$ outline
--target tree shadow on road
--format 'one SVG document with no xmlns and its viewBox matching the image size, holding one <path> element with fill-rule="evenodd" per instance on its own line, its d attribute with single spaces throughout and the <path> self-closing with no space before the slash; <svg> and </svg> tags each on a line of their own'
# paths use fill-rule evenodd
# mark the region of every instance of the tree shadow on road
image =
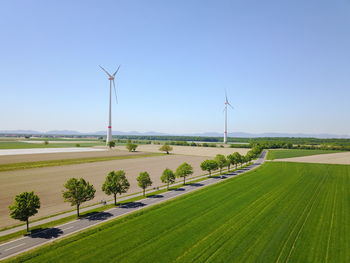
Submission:
<svg viewBox="0 0 350 263">
<path fill-rule="evenodd" d="M 155 194 L 153 195 L 148 195 L 147 198 L 160 198 L 165 197 L 163 195 L 159 195 Z"/>
<path fill-rule="evenodd" d="M 183 188 L 179 188 L 173 189 L 169 188 L 170 191 L 185 191 L 185 189 Z"/>
<path fill-rule="evenodd" d="M 63 232 L 61 229 L 57 228 L 39 228 L 34 230 L 33 230 L 30 235 L 28 235 L 29 237 L 34 238 L 42 238 L 47 239 L 56 238 L 63 234 Z"/>
<path fill-rule="evenodd" d="M 106 212 L 93 212 L 88 215 L 90 216 L 85 216 L 85 217 L 81 219 L 85 219 L 91 221 L 96 221 L 101 220 L 99 221 L 105 220 L 114 215 L 110 214 L 112 213 Z"/>
<path fill-rule="evenodd" d="M 128 202 L 130 203 L 125 203 L 120 206 L 120 208 L 134 208 L 141 207 L 145 206 L 145 204 L 141 202 Z"/>
<path fill-rule="evenodd" d="M 200 183 L 192 183 L 188 185 L 191 185 L 189 186 L 200 187 L 204 185 Z"/>
</svg>

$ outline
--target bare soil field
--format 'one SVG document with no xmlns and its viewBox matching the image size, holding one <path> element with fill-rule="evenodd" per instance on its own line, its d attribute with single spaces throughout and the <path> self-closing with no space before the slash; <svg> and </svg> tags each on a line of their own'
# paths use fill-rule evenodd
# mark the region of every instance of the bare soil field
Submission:
<svg viewBox="0 0 350 263">
<path fill-rule="evenodd" d="M 9 213 L 8 206 L 12 203 L 15 196 L 24 191 L 33 191 L 38 194 L 41 200 L 41 208 L 38 214 L 33 219 L 72 209 L 69 203 L 64 203 L 62 196 L 63 185 L 70 177 L 82 177 L 94 185 L 96 189 L 95 199 L 84 205 L 96 203 L 103 199 L 112 199 L 112 197 L 108 197 L 101 191 L 101 187 L 108 172 L 115 170 L 124 169 L 131 185 L 128 194 L 142 191 L 137 185 L 136 178 L 141 171 L 149 171 L 153 182 L 153 187 L 162 185 L 159 178 L 162 172 L 165 168 L 176 169 L 181 163 L 186 162 L 190 163 L 194 169 L 193 177 L 203 174 L 199 167 L 200 163 L 207 158 L 198 156 L 170 155 L 156 157 L 149 157 L 134 159 L 129 159 L 71 165 L 54 167 L 36 168 L 25 170 L 2 172 L 0 174 L 0 228 L 20 223 L 10 218 Z M 68 153 L 64 153 L 66 158 Z M 114 153 L 119 151 L 110 151 Z M 77 156 L 72 157 L 77 159 Z"/>
<path fill-rule="evenodd" d="M 23 162 L 32 162 L 41 161 L 54 160 L 71 159 L 86 158 L 97 157 L 120 156 L 125 156 L 139 154 L 146 154 L 142 152 L 130 152 L 126 151 L 124 146 L 124 149 L 120 150 L 103 150 L 99 151 L 79 152 L 71 152 L 49 153 L 26 154 L 8 155 L 0 155 L 0 164 L 18 163 Z"/>
<path fill-rule="evenodd" d="M 203 147 L 181 146 L 170 146 L 174 149 L 171 153 L 184 155 L 199 156 L 213 157 L 217 154 L 222 154 L 226 155 L 230 154 L 234 152 L 238 152 L 241 154 L 245 154 L 251 149 L 243 148 L 232 148 L 210 147 Z M 137 149 L 138 151 L 149 152 L 160 152 L 159 149 L 162 145 L 153 145 L 147 144 L 149 145 L 139 145 Z M 125 146 L 118 146 L 117 149 L 125 149 Z"/>
<path fill-rule="evenodd" d="M 343 152 L 339 153 L 323 154 L 309 156 L 297 157 L 281 159 L 276 159 L 273 161 L 290 162 L 295 162 L 314 163 L 318 163 L 339 164 L 350 164 L 350 152 Z"/>
</svg>

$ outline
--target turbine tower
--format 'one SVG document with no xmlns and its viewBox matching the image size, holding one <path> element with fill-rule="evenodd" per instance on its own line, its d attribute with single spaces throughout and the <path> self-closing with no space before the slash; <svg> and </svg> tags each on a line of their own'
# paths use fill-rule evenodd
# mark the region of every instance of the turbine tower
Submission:
<svg viewBox="0 0 350 263">
<path fill-rule="evenodd" d="M 116 71 L 112 74 L 111 74 L 108 72 L 101 66 L 100 67 L 107 75 L 110 82 L 109 95 L 109 115 L 107 133 L 106 145 L 108 145 L 109 142 L 112 141 L 112 86 L 113 86 L 115 94 L 116 100 L 117 102 L 117 98 L 115 86 L 115 77 L 118 71 L 119 71 L 120 65 L 119 65 Z"/>
<path fill-rule="evenodd" d="M 224 138 L 224 144 L 227 144 L 227 113 L 228 107 L 229 105 L 232 109 L 233 108 L 231 104 L 230 104 L 228 100 L 226 90 L 225 93 L 225 104 L 224 102 L 225 106 L 224 110 L 225 114 L 225 123 Z"/>
</svg>

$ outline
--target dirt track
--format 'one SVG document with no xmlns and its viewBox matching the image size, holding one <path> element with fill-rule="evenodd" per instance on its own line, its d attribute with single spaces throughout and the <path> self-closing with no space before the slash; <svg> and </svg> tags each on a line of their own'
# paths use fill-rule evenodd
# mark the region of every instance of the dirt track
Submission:
<svg viewBox="0 0 350 263">
<path fill-rule="evenodd" d="M 95 199 L 89 203 L 99 202 L 100 200 L 108 198 L 101 190 L 101 186 L 108 172 L 112 170 L 124 169 L 131 185 L 128 194 L 140 191 L 136 183 L 136 178 L 141 171 L 149 171 L 153 181 L 153 186 L 157 186 L 161 185 L 159 177 L 165 168 L 176 169 L 177 166 L 186 161 L 192 165 L 195 172 L 193 176 L 202 174 L 198 165 L 207 157 L 176 155 L 165 155 L 157 157 L 148 157 L 135 159 L 115 160 L 111 161 L 52 167 L 30 169 L 5 172 L 0 172 L 0 227 L 3 227 L 19 223 L 9 217 L 8 207 L 13 201 L 15 195 L 24 191 L 33 191 L 41 197 L 41 208 L 39 214 L 35 217 L 40 217 L 71 209 L 71 207 L 68 203 L 64 203 L 62 197 L 63 184 L 71 177 L 82 177 L 94 185 L 97 191 Z M 64 154 L 66 158 L 68 154 Z"/>
<path fill-rule="evenodd" d="M 273 161 L 290 162 L 295 162 L 314 163 L 318 163 L 339 164 L 350 164 L 350 152 L 343 152 L 339 153 L 324 154 L 308 156 L 301 157 L 297 157 L 281 159 L 276 159 Z"/>
</svg>

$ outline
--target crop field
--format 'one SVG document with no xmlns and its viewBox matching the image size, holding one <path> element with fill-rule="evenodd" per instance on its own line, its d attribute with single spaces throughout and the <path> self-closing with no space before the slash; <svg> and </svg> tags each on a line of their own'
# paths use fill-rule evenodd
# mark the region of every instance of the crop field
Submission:
<svg viewBox="0 0 350 263">
<path fill-rule="evenodd" d="M 164 262 L 288 262 L 334 262 L 341 263 L 350 262 L 350 166 L 336 165 L 288 163 L 267 163 L 262 167 L 243 176 L 234 178 L 163 204 L 132 214 L 38 249 L 10 261 L 15 262 L 62 262 Z"/>
<path fill-rule="evenodd" d="M 113 199 L 102 192 L 101 187 L 107 175 L 110 171 L 124 169 L 130 184 L 130 188 L 127 194 L 135 193 L 142 191 L 137 185 L 136 177 L 143 171 L 149 171 L 153 183 L 152 188 L 163 185 L 160 180 L 161 173 L 165 168 L 176 169 L 181 163 L 186 162 L 190 163 L 194 169 L 193 177 L 203 174 L 199 166 L 202 161 L 206 159 L 205 157 L 193 156 L 171 155 L 154 155 L 147 153 L 148 157 L 137 158 L 134 152 L 122 158 L 114 160 L 93 162 L 37 168 L 7 171 L 0 172 L 0 228 L 9 226 L 20 223 L 9 217 L 9 213 L 8 206 L 12 203 L 15 196 L 24 191 L 33 191 L 38 194 L 41 200 L 41 208 L 38 213 L 33 219 L 73 209 L 71 206 L 63 201 L 62 193 L 64 183 L 70 178 L 74 177 L 78 178 L 82 177 L 94 185 L 96 189 L 95 199 L 84 204 L 89 205 L 94 204 L 104 200 Z M 12 167 L 18 165 L 12 163 Z M 105 154 L 105 152 L 101 152 L 100 155 Z"/>
<path fill-rule="evenodd" d="M 294 149 L 279 149 L 277 150 L 269 150 L 268 153 L 267 159 L 269 160 L 280 159 L 296 157 L 307 156 L 325 154 L 336 153 L 340 151 L 328 150 L 314 150 Z"/>
<path fill-rule="evenodd" d="M 53 142 L 48 144 L 40 143 L 32 143 L 16 141 L 0 141 L 0 149 L 20 149 L 41 148 L 53 148 L 70 147 L 74 147 L 74 143 L 70 142 L 62 143 L 63 142 L 55 143 Z M 81 142 L 83 143 L 79 143 L 81 148 L 82 147 L 103 146 L 105 145 L 105 143 L 97 142 Z"/>
<path fill-rule="evenodd" d="M 171 153 L 184 155 L 199 156 L 213 157 L 218 154 L 228 155 L 234 152 L 238 152 L 243 155 L 244 155 L 251 149 L 245 148 L 231 148 L 225 147 L 227 148 L 215 147 L 204 147 L 182 146 L 173 146 L 172 144 L 173 151 L 171 151 Z M 149 152 L 159 152 L 160 145 L 147 144 L 145 145 L 139 145 L 137 149 L 138 151 Z M 117 149 L 125 149 L 125 146 L 118 146 Z"/>
<path fill-rule="evenodd" d="M 280 159 L 276 159 L 276 161 L 291 162 L 313 163 L 317 163 L 336 164 L 345 164 L 349 165 L 350 163 L 350 152 L 348 151 L 346 152 L 341 152 L 328 154 L 324 154 L 307 156 L 296 157 L 290 158 Z"/>
</svg>

